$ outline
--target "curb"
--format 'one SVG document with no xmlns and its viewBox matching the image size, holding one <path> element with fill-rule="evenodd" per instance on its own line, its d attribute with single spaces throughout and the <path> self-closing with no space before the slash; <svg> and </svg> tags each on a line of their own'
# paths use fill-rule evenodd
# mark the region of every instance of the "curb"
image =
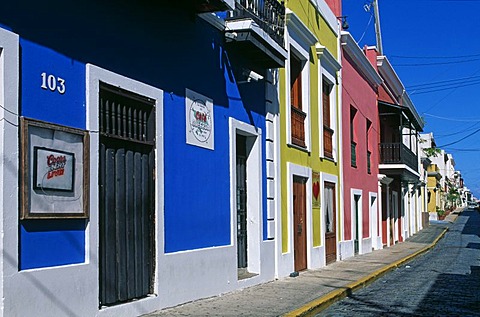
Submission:
<svg viewBox="0 0 480 317">
<path fill-rule="evenodd" d="M 310 302 L 299 308 L 285 314 L 282 316 L 289 317 L 297 317 L 314 316 L 334 303 L 348 296 L 357 290 L 365 287 L 384 275 L 416 257 L 432 249 L 445 234 L 449 230 L 446 227 L 439 236 L 429 245 L 403 258 L 371 273 L 364 277 L 343 287 L 330 292 L 323 296 L 315 300 Z"/>
</svg>

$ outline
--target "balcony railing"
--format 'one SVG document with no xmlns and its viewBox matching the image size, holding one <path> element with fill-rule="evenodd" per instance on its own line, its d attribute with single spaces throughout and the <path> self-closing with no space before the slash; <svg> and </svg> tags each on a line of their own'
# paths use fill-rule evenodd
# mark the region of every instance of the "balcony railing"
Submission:
<svg viewBox="0 0 480 317">
<path fill-rule="evenodd" d="M 351 144 L 351 166 L 353 167 L 357 167 L 356 160 L 356 143 L 352 141 Z"/>
<path fill-rule="evenodd" d="M 278 44 L 283 47 L 285 21 L 285 8 L 284 3 L 276 0 L 237 0 L 233 14 L 228 20 L 247 19 L 251 19 L 257 23 L 263 31 L 264 30 Z"/>
<path fill-rule="evenodd" d="M 416 155 L 407 147 L 402 143 L 380 143 L 380 164 L 405 164 L 411 168 L 416 171 L 418 170 L 418 160 Z"/>
<path fill-rule="evenodd" d="M 333 159 L 333 135 L 334 131 L 328 127 L 324 125 L 323 133 L 324 143 L 324 155 L 325 157 Z"/>
<path fill-rule="evenodd" d="M 293 144 L 302 147 L 306 147 L 305 140 L 305 131 L 304 124 L 306 116 L 306 113 L 295 107 L 291 107 L 291 130 L 292 136 L 291 134 Z"/>
</svg>

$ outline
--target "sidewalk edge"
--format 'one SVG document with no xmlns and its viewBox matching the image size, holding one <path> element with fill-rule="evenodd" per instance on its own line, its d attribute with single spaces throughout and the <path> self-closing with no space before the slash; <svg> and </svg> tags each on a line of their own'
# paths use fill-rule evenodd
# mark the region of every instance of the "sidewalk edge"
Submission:
<svg viewBox="0 0 480 317">
<path fill-rule="evenodd" d="M 318 313 L 334 303 L 346 297 L 355 291 L 368 285 L 384 275 L 416 257 L 432 249 L 445 234 L 449 230 L 446 227 L 437 238 L 429 245 L 397 261 L 385 266 L 362 278 L 345 286 L 330 292 L 323 296 L 299 308 L 285 314 L 282 316 L 289 317 L 299 316 L 297 317 L 312 316 Z"/>
</svg>

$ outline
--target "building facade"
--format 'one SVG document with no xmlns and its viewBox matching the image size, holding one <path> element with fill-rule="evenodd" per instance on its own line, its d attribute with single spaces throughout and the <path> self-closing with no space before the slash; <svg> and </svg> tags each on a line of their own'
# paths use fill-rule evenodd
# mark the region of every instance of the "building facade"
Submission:
<svg viewBox="0 0 480 317">
<path fill-rule="evenodd" d="M 342 136 L 344 159 L 343 157 L 344 193 L 344 236 L 341 245 L 341 254 L 343 258 L 370 252 L 381 247 L 378 243 L 381 236 L 378 197 L 378 154 L 379 133 L 377 129 L 379 125 L 377 100 L 378 88 L 382 81 L 374 66 L 370 62 L 362 49 L 358 46 L 353 38 L 348 32 L 342 31 L 341 38 L 342 56 Z"/>
<path fill-rule="evenodd" d="M 268 9 L 248 6 L 245 1 L 224 1 L 188 3 L 117 3 L 115 7 L 90 0 L 52 10 L 50 5 L 33 1 L 28 4 L 9 3 L 0 12 L 0 68 L 2 184 L 20 184 L 2 187 L 0 198 L 2 209 L 2 268 L 0 277 L 3 315 L 68 316 L 131 316 L 273 280 L 275 275 L 275 217 L 267 212 L 267 146 L 269 115 L 278 111 L 274 69 L 283 67 L 287 54 L 283 47 L 284 7 L 278 2 L 262 2 Z M 228 14 L 214 15 L 209 12 L 230 10 Z"/>
<path fill-rule="evenodd" d="M 422 131 L 424 124 L 407 94 L 401 81 L 388 60 L 385 56 L 377 56 L 377 62 L 378 71 L 384 82 L 379 89 L 378 103 L 380 120 L 380 138 L 379 179 L 382 184 L 382 233 L 383 245 L 389 246 L 403 241 L 418 230 L 420 224 L 421 212 L 418 188 L 421 183 L 420 178 L 420 156 L 418 152 L 418 133 Z"/>
<path fill-rule="evenodd" d="M 280 144 L 279 150 L 280 162 L 277 168 L 280 178 L 277 194 L 281 199 L 277 205 L 277 227 L 276 268 L 278 277 L 288 276 L 292 272 L 321 267 L 339 258 L 338 245 L 342 235 L 342 195 L 340 170 L 341 162 L 341 147 L 340 90 L 339 23 L 326 2 L 322 1 L 287 2 L 285 43 L 288 53 L 288 57 L 285 69 L 280 72 L 280 89 L 279 96 L 281 107 L 277 128 Z"/>
</svg>

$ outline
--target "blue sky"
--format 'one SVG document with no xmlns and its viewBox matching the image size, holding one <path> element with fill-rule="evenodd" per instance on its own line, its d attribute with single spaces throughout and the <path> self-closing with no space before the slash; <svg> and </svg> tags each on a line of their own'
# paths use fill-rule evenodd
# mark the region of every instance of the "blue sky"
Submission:
<svg viewBox="0 0 480 317">
<path fill-rule="evenodd" d="M 477 34 L 480 29 L 480 0 L 378 0 L 384 54 L 391 62 L 420 114 L 426 122 L 424 132 L 433 132 L 437 146 L 452 154 L 456 163 L 456 169 L 461 171 L 466 186 L 470 188 L 476 197 L 480 199 L 480 122 L 480 107 L 479 103 L 480 81 L 480 39 Z M 343 15 L 348 16 L 349 30 L 360 46 L 376 44 L 372 0 L 343 0 Z"/>
</svg>

